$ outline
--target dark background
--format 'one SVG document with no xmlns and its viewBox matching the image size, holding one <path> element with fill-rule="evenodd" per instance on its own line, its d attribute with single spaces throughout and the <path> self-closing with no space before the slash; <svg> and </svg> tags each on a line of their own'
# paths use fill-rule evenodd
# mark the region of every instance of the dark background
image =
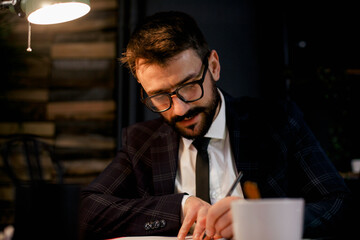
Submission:
<svg viewBox="0 0 360 240">
<path fill-rule="evenodd" d="M 189 0 L 179 1 L 172 0 L 168 1 L 150 0 L 148 1 L 124 1 L 125 9 L 129 9 L 131 14 L 119 19 L 120 25 L 119 33 L 125 33 L 119 48 L 119 56 L 124 49 L 128 35 L 140 19 L 158 11 L 177 10 L 187 12 L 195 18 L 207 39 L 211 48 L 216 49 L 220 57 L 221 69 L 221 77 L 218 85 L 232 95 L 238 97 L 243 95 L 268 98 L 289 98 L 295 101 L 304 112 L 304 117 L 339 170 L 346 171 L 350 169 L 350 160 L 359 156 L 359 143 L 358 110 L 359 98 L 357 93 L 360 89 L 359 64 L 359 37 L 356 30 L 360 22 L 359 14 L 356 13 L 355 1 L 346 1 L 330 3 L 329 1 L 254 1 L 245 0 L 237 1 L 232 0 L 216 1 L 193 1 Z M 120 77 L 126 87 L 122 85 L 120 89 L 119 116 L 121 126 L 156 117 L 139 103 L 136 81 L 132 79 L 128 83 L 129 76 L 121 68 Z M 120 109 L 123 104 L 126 110 L 126 114 Z M 127 103 L 132 102 L 128 110 Z"/>
</svg>

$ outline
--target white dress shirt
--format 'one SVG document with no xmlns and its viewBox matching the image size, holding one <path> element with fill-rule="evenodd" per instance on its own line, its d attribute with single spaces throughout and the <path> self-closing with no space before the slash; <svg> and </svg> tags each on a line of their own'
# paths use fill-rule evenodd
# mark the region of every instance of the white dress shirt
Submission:
<svg viewBox="0 0 360 240">
<path fill-rule="evenodd" d="M 226 125 L 225 102 L 222 93 L 218 90 L 221 97 L 221 106 L 218 114 L 205 136 L 211 138 L 208 148 L 209 159 L 210 195 L 211 205 L 224 198 L 230 188 L 237 175 L 234 159 L 231 148 L 228 130 Z M 180 142 L 179 151 L 179 161 L 175 184 L 175 192 L 178 193 L 186 192 L 190 195 L 196 195 L 196 186 L 195 171 L 197 150 L 192 144 L 192 140 L 187 139 L 182 137 Z M 238 196 L 243 197 L 241 186 L 239 184 L 233 192 L 232 196 Z M 184 205 L 186 198 L 182 200 Z"/>
</svg>

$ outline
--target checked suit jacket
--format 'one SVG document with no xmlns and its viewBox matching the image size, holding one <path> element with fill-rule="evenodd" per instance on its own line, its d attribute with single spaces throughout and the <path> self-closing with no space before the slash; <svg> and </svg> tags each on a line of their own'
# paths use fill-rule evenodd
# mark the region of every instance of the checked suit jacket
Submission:
<svg viewBox="0 0 360 240">
<path fill-rule="evenodd" d="M 244 171 L 242 182 L 249 180 L 257 182 L 263 198 L 271 198 L 300 197 L 306 200 L 304 227 L 304 236 L 314 236 L 326 233 L 341 221 L 350 194 L 341 177 L 302 118 L 302 114 L 293 102 L 272 103 L 246 97 L 235 99 L 223 92 L 225 97 L 227 126 L 229 131 L 231 146 L 238 171 Z M 90 185 L 83 189 L 80 213 L 80 221 L 83 239 L 103 239 L 123 236 L 158 235 L 176 236 L 181 225 L 181 201 L 185 193 L 174 193 L 174 186 L 178 162 L 179 135 L 160 118 L 136 124 L 124 129 L 122 135 L 122 148 L 112 162 Z"/>
</svg>

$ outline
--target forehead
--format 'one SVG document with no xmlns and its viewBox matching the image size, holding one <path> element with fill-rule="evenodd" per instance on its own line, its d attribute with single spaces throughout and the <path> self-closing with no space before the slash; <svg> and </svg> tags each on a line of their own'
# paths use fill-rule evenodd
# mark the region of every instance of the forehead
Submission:
<svg viewBox="0 0 360 240">
<path fill-rule="evenodd" d="M 167 63 L 163 65 L 152 63 L 146 63 L 145 59 L 138 59 L 137 64 L 136 72 L 137 78 L 139 82 L 147 92 L 152 91 L 164 90 L 169 89 L 175 86 L 180 82 L 187 78 L 192 77 L 196 77 L 200 70 L 202 62 L 199 56 L 192 50 L 186 50 L 177 55 L 170 59 Z"/>
</svg>

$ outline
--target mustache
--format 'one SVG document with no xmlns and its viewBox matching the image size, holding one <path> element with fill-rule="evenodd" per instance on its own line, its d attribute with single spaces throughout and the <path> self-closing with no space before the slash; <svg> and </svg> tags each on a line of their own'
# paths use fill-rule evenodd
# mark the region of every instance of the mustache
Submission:
<svg viewBox="0 0 360 240">
<path fill-rule="evenodd" d="M 187 118 L 190 118 L 206 110 L 205 109 L 204 107 L 196 107 L 194 108 L 189 110 L 188 112 L 181 116 L 175 116 L 174 119 L 173 117 L 171 121 L 174 125 L 177 122 L 182 121 Z"/>
</svg>

